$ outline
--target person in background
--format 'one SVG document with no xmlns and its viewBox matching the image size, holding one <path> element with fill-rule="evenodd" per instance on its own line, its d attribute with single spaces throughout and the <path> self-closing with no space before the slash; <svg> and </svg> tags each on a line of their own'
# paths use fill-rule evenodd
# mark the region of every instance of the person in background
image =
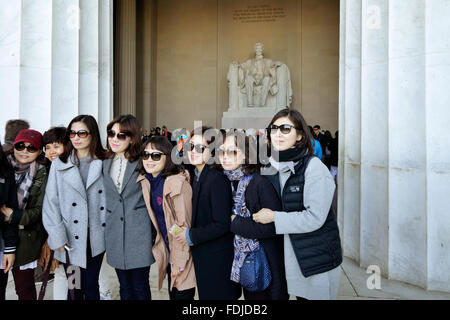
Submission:
<svg viewBox="0 0 450 320">
<path fill-rule="evenodd" d="M 141 181 L 143 194 L 149 214 L 156 232 L 156 236 L 152 251 L 158 266 L 159 275 L 158 288 L 160 290 L 167 273 L 170 300 L 194 300 L 196 281 L 192 256 L 188 244 L 175 241 L 173 237 L 184 228 L 191 227 L 192 209 L 192 190 L 190 184 L 189 174 L 182 166 L 174 164 L 171 159 L 172 145 L 166 137 L 152 137 L 144 146 L 144 150 L 142 154 L 142 162 L 139 166 L 140 176 L 138 181 Z"/>
<path fill-rule="evenodd" d="M 34 276 L 41 250 L 47 236 L 42 224 L 42 206 L 47 180 L 47 175 L 46 160 L 42 148 L 42 136 L 40 132 L 34 130 L 26 129 L 19 132 L 14 142 L 14 148 L 8 153 L 8 159 L 14 170 L 17 192 L 18 208 L 11 208 L 3 205 L 0 210 L 3 215 L 4 221 L 9 224 L 14 228 L 19 229 L 19 240 L 17 246 L 15 262 L 12 270 L 17 294 L 20 300 L 37 300 Z"/>
<path fill-rule="evenodd" d="M 337 185 L 338 165 L 339 145 L 338 141 L 339 135 L 338 131 L 336 131 L 335 134 L 335 138 L 331 141 L 330 146 L 331 155 L 330 160 L 330 172 L 332 176 L 336 183 Z"/>
<path fill-rule="evenodd" d="M 234 243 L 234 259 L 231 274 L 231 280 L 240 284 L 240 270 L 249 251 L 264 250 L 270 269 L 272 280 L 268 287 L 264 291 L 252 292 L 243 287 L 244 296 L 245 300 L 288 300 L 287 285 L 285 277 L 285 272 L 283 250 L 283 237 L 276 234 L 274 223 L 264 225 L 254 222 L 251 215 L 265 208 L 277 211 L 282 209 L 280 200 L 275 189 L 269 180 L 259 174 L 259 164 L 252 164 L 252 157 L 256 157 L 256 141 L 242 132 L 237 131 L 228 135 L 218 150 L 220 163 L 224 173 L 230 181 L 233 192 L 233 214 L 231 218 L 231 232 L 235 234 Z"/>
<path fill-rule="evenodd" d="M 284 234 L 284 245 L 286 276 L 289 294 L 296 296 L 298 300 L 307 299 L 320 299 L 331 300 L 336 299 L 338 291 L 340 275 L 341 271 L 339 267 L 342 262 L 342 252 L 339 231 L 334 211 L 331 206 L 335 187 L 333 180 L 327 168 L 313 153 L 312 139 L 311 134 L 302 115 L 297 110 L 287 108 L 278 112 L 269 124 L 268 131 L 269 144 L 272 154 L 269 161 L 276 174 L 266 175 L 272 183 L 282 199 L 282 211 L 275 211 L 265 208 L 253 215 L 254 221 L 264 224 L 275 223 L 276 234 Z"/>
<path fill-rule="evenodd" d="M 319 125 L 315 125 L 313 128 L 313 135 L 314 139 L 318 140 L 320 143 L 323 152 L 325 149 L 325 137 L 321 130 L 321 126 Z"/>
<path fill-rule="evenodd" d="M 330 131 L 326 130 L 324 134 L 324 147 L 323 151 L 324 155 L 324 163 L 330 171 L 331 152 L 331 146 L 333 139 Z"/>
<path fill-rule="evenodd" d="M 312 127 L 310 126 L 308 126 L 310 132 L 312 137 L 311 138 L 314 150 L 314 155 L 318 157 L 321 161 L 323 157 L 323 155 L 322 148 L 320 142 L 316 139 L 314 137 L 314 132 Z"/>
<path fill-rule="evenodd" d="M 5 142 L 3 145 L 3 150 L 5 153 L 10 152 L 13 148 L 13 144 L 17 135 L 21 130 L 27 129 L 31 128 L 28 122 L 29 121 L 18 119 L 14 120 L 10 120 L 6 123 L 5 130 Z"/>
<path fill-rule="evenodd" d="M 156 127 L 155 130 L 155 136 L 161 136 L 161 128 L 160 127 Z"/>
<path fill-rule="evenodd" d="M 142 145 L 139 130 L 140 126 L 136 118 L 131 115 L 121 115 L 112 120 L 107 126 L 108 141 L 106 158 L 103 162 L 103 170 L 106 198 L 106 221 L 105 234 L 107 263 L 115 269 L 120 285 L 120 300 L 151 300 L 149 281 L 150 266 L 155 261 L 151 253 L 152 235 L 150 219 L 145 204 L 141 188 L 141 184 L 137 182 L 138 174 L 137 167 L 140 162 L 141 149 Z"/>
<path fill-rule="evenodd" d="M 5 300 L 6 289 L 8 280 L 8 272 L 14 266 L 16 248 L 18 240 L 18 234 L 17 229 L 10 224 L 4 221 L 3 215 L 0 215 L 0 302 Z M 0 208 L 5 207 L 17 209 L 18 205 L 17 194 L 15 180 L 14 171 L 0 145 Z"/>
<path fill-rule="evenodd" d="M 48 233 L 48 243 L 51 249 L 55 251 L 55 258 L 63 263 L 67 273 L 67 268 L 65 250 L 68 250 L 71 265 L 80 267 L 80 277 L 74 277 L 81 282 L 75 285 L 75 300 L 100 300 L 99 285 L 99 275 L 105 251 L 104 225 L 105 219 L 105 196 L 102 169 L 102 161 L 105 156 L 105 151 L 102 147 L 97 122 L 91 115 L 79 115 L 73 119 L 68 126 L 64 141 L 65 149 L 62 155 L 53 161 L 45 194 L 43 209 L 43 223 Z"/>
<path fill-rule="evenodd" d="M 47 170 L 50 171 L 52 162 L 64 152 L 64 139 L 66 132 L 66 127 L 53 127 L 44 133 L 43 138 L 43 143 L 46 157 L 49 161 Z M 50 271 L 54 273 L 53 294 L 53 300 L 67 300 L 68 282 L 63 265 L 58 263 L 58 259 L 53 259 Z M 41 255 L 38 264 L 46 270 L 50 259 L 51 251 L 47 241 L 46 241 L 42 248 Z"/>
<path fill-rule="evenodd" d="M 161 135 L 165 137 L 173 144 L 172 139 L 172 133 L 168 131 L 167 127 L 164 124 L 162 127 L 162 133 Z"/>
<path fill-rule="evenodd" d="M 230 271 L 232 266 L 234 255 L 233 235 L 230 231 L 232 208 L 232 201 L 231 184 L 225 175 L 221 172 L 208 166 L 207 162 L 215 155 L 212 149 L 214 145 L 214 137 L 206 138 L 212 128 L 202 126 L 201 130 L 195 129 L 191 132 L 190 137 L 189 147 L 186 147 L 190 162 L 195 166 L 195 173 L 192 184 L 193 191 L 192 206 L 192 223 L 190 228 L 182 227 L 183 231 L 174 238 L 181 243 L 187 243 L 191 246 L 198 291 L 200 300 L 236 300 L 241 296 L 242 292 L 240 285 L 230 279 Z"/>
</svg>

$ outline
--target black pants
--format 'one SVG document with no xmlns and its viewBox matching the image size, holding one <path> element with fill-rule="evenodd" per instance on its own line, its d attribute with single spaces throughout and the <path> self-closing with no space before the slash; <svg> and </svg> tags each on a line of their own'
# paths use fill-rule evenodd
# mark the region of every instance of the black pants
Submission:
<svg viewBox="0 0 450 320">
<path fill-rule="evenodd" d="M 89 240 L 88 238 L 87 251 L 86 269 L 79 267 L 80 277 L 74 277 L 80 280 L 80 287 L 74 289 L 75 296 L 75 300 L 100 300 L 99 280 L 99 276 L 102 263 L 103 262 L 104 252 L 92 258 L 91 248 L 90 247 Z M 68 300 L 72 300 L 69 289 L 68 296 Z M 68 265 L 64 264 L 64 268 L 67 274 L 67 266 Z M 71 285 L 69 282 L 69 286 Z"/>
<path fill-rule="evenodd" d="M 120 294 L 121 300 L 151 300 L 151 294 L 149 282 L 149 277 L 150 267 L 146 267 L 142 268 L 138 268 L 134 269 L 126 270 L 115 269 L 119 280 L 120 286 Z"/>
<path fill-rule="evenodd" d="M 169 296 L 170 300 L 187 301 L 192 301 L 194 300 L 195 292 L 195 287 L 190 289 L 179 291 L 177 288 L 173 287 L 171 292 L 170 290 L 170 286 L 171 276 L 170 278 L 171 273 L 170 262 L 167 269 L 168 279 Z"/>
<path fill-rule="evenodd" d="M 3 269 L 0 269 L 0 301 L 5 301 L 6 290 L 8 279 L 8 273 L 5 274 Z"/>
</svg>

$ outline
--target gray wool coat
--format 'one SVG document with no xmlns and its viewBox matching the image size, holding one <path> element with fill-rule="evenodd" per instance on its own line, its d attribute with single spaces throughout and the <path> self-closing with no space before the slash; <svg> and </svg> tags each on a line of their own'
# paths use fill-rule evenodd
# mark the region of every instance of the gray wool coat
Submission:
<svg viewBox="0 0 450 320">
<path fill-rule="evenodd" d="M 151 222 L 142 193 L 142 189 L 141 184 L 136 182 L 138 177 L 138 173 L 136 169 L 139 160 L 127 163 L 122 184 L 122 189 L 120 195 L 110 175 L 110 170 L 113 159 L 107 159 L 103 161 L 103 172 L 106 195 L 106 226 L 105 230 L 106 250 L 106 256 L 108 264 L 116 269 L 125 270 L 147 267 L 155 262 L 152 252 L 152 239 Z"/>
<path fill-rule="evenodd" d="M 73 249 L 69 254 L 71 264 L 81 267 L 86 268 L 88 229 L 89 223 L 89 236 L 92 255 L 94 257 L 105 251 L 104 231 L 105 227 L 105 196 L 101 160 L 93 160 L 90 164 L 86 186 L 84 185 L 78 167 L 73 164 L 69 158 L 66 164 L 57 157 L 52 164 L 47 183 L 43 206 L 43 224 L 49 236 L 48 241 L 49 247 L 53 250 L 64 246 L 68 241 Z M 55 258 L 65 264 L 65 252 L 55 250 Z"/>
</svg>

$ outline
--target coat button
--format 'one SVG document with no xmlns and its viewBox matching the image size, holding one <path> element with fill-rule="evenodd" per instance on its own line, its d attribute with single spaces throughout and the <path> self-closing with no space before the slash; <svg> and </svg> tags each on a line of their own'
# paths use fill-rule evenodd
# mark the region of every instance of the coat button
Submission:
<svg viewBox="0 0 450 320">
<path fill-rule="evenodd" d="M 75 220 L 74 223 L 77 224 L 78 222 L 78 220 Z"/>
<path fill-rule="evenodd" d="M 123 217 L 121 217 L 120 220 L 123 221 L 124 221 Z"/>
<path fill-rule="evenodd" d="M 122 199 L 119 199 L 119 202 L 122 203 Z"/>
<path fill-rule="evenodd" d="M 101 207 L 100 210 L 103 211 L 104 209 L 104 207 Z"/>
<path fill-rule="evenodd" d="M 80 238 L 77 236 L 75 236 L 75 239 L 78 240 Z"/>
<path fill-rule="evenodd" d="M 73 203 L 72 206 L 74 207 L 78 204 L 75 203 Z"/>
<path fill-rule="evenodd" d="M 104 223 L 103 222 L 102 227 L 105 227 L 107 225 Z"/>
<path fill-rule="evenodd" d="M 104 191 L 101 190 L 99 190 L 98 193 L 100 194 Z"/>
</svg>

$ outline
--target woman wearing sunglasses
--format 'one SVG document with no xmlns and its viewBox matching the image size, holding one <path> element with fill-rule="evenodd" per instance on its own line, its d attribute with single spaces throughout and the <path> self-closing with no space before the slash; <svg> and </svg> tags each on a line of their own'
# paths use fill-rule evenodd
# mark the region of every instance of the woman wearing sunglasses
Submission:
<svg viewBox="0 0 450 320">
<path fill-rule="evenodd" d="M 166 273 L 168 276 L 169 300 L 194 300 L 196 282 L 194 268 L 188 244 L 176 242 L 173 237 L 180 232 L 182 228 L 190 227 L 192 212 L 192 191 L 189 181 L 189 174 L 182 166 L 174 164 L 171 157 L 173 146 L 165 136 L 154 136 L 144 144 L 144 150 L 142 154 L 142 162 L 139 167 L 140 176 L 138 180 L 142 186 L 142 191 L 150 217 L 156 232 L 155 242 L 152 248 L 153 254 L 158 266 L 159 275 L 158 288 L 161 289 Z"/>
<path fill-rule="evenodd" d="M 106 258 L 109 265 L 115 268 L 120 284 L 120 300 L 151 300 L 149 280 L 150 266 L 154 261 L 151 251 L 151 227 L 150 220 L 142 194 L 141 185 L 136 182 L 139 174 L 137 170 L 141 149 L 140 126 L 136 118 L 131 115 L 122 115 L 111 121 L 107 126 L 108 141 L 107 146 L 108 151 L 107 158 L 103 163 L 103 169 L 106 197 L 106 225 L 105 229 L 106 251 Z"/>
<path fill-rule="evenodd" d="M 15 179 L 17 190 L 18 208 L 11 208 L 4 205 L 0 208 L 2 215 L 2 219 L 18 231 L 19 240 L 17 245 L 15 261 L 12 271 L 16 288 L 16 292 L 20 300 L 35 300 L 37 299 L 34 281 L 34 273 L 40 256 L 41 248 L 45 241 L 46 235 L 44 228 L 42 226 L 42 206 L 47 180 L 47 170 L 45 166 L 46 161 L 42 148 L 42 136 L 38 131 L 26 129 L 19 132 L 14 142 L 14 148 L 10 152 L 8 159 L 14 169 Z"/>
<path fill-rule="evenodd" d="M 336 299 L 337 295 L 340 275 L 340 270 L 339 266 L 342 262 L 342 254 L 338 226 L 331 205 L 335 187 L 333 179 L 327 168 L 318 158 L 313 155 L 312 137 L 303 117 L 297 110 L 285 109 L 277 113 L 270 123 L 268 130 L 268 140 L 272 152 L 270 163 L 277 173 L 268 177 L 281 197 L 283 209 L 278 212 L 265 207 L 252 217 L 255 221 L 262 224 L 275 223 L 276 234 L 284 234 L 285 267 L 289 294 L 294 295 L 299 299 Z"/>
<path fill-rule="evenodd" d="M 65 249 L 69 252 L 70 264 L 80 267 L 80 273 L 72 277 L 75 281 L 75 300 L 100 300 L 98 280 L 105 250 L 104 228 L 105 216 L 105 196 L 102 169 L 102 161 L 106 155 L 101 143 L 97 122 L 91 115 L 81 115 L 74 118 L 67 127 L 64 144 L 64 152 L 52 162 L 44 200 L 43 213 L 43 223 L 49 235 L 48 244 L 52 250 L 55 250 L 55 258 L 65 264 L 65 269 L 71 271 L 71 269 L 67 269 Z"/>
<path fill-rule="evenodd" d="M 231 271 L 231 280 L 240 284 L 241 268 L 247 255 L 253 251 L 264 250 L 270 268 L 272 281 L 264 290 L 252 291 L 248 290 L 243 285 L 244 300 L 288 300 L 283 257 L 283 237 L 275 234 L 275 226 L 273 222 L 265 225 L 254 222 L 250 215 L 264 208 L 276 211 L 281 211 L 281 203 L 275 189 L 269 180 L 259 174 L 259 165 L 250 160 L 252 156 L 256 161 L 256 142 L 242 131 L 235 131 L 227 134 L 223 144 L 218 149 L 220 163 L 225 175 L 230 180 L 233 192 L 233 210 L 231 230 L 235 235 L 234 240 L 234 259 Z"/>
<path fill-rule="evenodd" d="M 177 241 L 190 244 L 192 252 L 200 300 L 235 300 L 241 296 L 241 288 L 238 284 L 230 280 L 230 272 L 234 256 L 233 235 L 230 231 L 232 208 L 232 198 L 230 182 L 223 173 L 206 165 L 213 155 L 212 148 L 214 144 L 214 137 L 207 139 L 213 129 L 204 126 L 200 130 L 196 129 L 192 131 L 187 153 L 190 161 L 195 167 L 195 176 L 192 183 L 193 187 L 192 212 L 192 228 L 183 228 L 183 232 L 176 236 Z"/>
</svg>

